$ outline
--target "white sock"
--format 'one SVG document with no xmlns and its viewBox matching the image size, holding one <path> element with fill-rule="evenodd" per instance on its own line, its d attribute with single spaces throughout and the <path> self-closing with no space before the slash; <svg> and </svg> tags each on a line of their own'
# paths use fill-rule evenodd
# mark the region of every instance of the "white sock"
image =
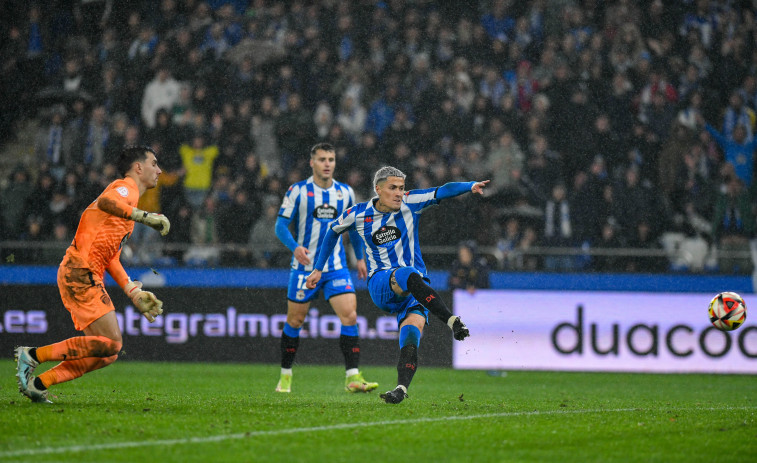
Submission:
<svg viewBox="0 0 757 463">
<path fill-rule="evenodd" d="M 451 330 L 453 327 L 454 322 L 458 317 L 453 315 L 448 319 L 447 324 Z"/>
<path fill-rule="evenodd" d="M 394 389 L 401 389 L 406 395 L 407 393 L 407 388 L 403 385 L 399 385 Z"/>
<path fill-rule="evenodd" d="M 346 370 L 346 377 L 349 377 L 355 375 L 359 373 L 359 369 L 357 368 L 354 368 Z"/>
<path fill-rule="evenodd" d="M 292 375 L 292 369 L 290 368 L 281 368 L 281 374 L 284 375 Z"/>
</svg>

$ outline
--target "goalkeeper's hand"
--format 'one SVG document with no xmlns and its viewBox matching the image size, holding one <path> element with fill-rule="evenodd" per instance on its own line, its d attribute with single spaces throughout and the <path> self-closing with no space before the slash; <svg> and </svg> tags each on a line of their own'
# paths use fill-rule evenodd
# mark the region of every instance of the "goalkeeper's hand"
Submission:
<svg viewBox="0 0 757 463">
<path fill-rule="evenodd" d="M 132 301 L 135 307 L 147 318 L 149 322 L 154 322 L 156 316 L 162 314 L 162 307 L 163 303 L 151 292 L 141 290 L 142 283 L 138 281 L 133 281 L 129 280 L 127 284 L 124 288 L 124 292 Z"/>
<path fill-rule="evenodd" d="M 132 211 L 131 218 L 134 221 L 142 223 L 160 232 L 163 237 L 168 234 L 170 227 L 170 223 L 167 217 L 162 214 L 152 213 L 141 210 L 135 207 Z"/>
</svg>

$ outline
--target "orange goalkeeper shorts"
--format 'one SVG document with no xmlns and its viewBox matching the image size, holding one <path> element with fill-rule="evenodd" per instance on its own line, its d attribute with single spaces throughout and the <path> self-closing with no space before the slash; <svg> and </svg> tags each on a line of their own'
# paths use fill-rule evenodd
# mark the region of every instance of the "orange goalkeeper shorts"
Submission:
<svg viewBox="0 0 757 463">
<path fill-rule="evenodd" d="M 70 267 L 71 263 L 67 255 L 59 267 L 57 275 L 57 283 L 63 304 L 70 313 L 76 329 L 83 332 L 90 324 L 107 313 L 116 310 L 104 286 L 102 279 L 93 274 L 88 268 Z"/>
</svg>

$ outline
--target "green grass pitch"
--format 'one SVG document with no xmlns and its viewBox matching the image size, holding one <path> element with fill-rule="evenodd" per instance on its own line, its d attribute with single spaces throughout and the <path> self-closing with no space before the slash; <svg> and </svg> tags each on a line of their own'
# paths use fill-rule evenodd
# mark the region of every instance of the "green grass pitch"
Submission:
<svg viewBox="0 0 757 463">
<path fill-rule="evenodd" d="M 391 367 L 363 367 L 367 379 L 380 382 L 379 390 L 369 394 L 350 394 L 343 391 L 343 369 L 338 366 L 295 366 L 292 394 L 274 393 L 279 366 L 269 365 L 120 362 L 72 382 L 60 385 L 51 390 L 52 405 L 33 404 L 17 392 L 14 362 L 0 359 L 0 461 L 153 462 L 429 462 L 757 462 L 757 377 L 737 375 L 691 375 L 512 372 L 496 376 L 479 371 L 457 371 L 440 368 L 420 368 L 410 389 L 410 397 L 398 406 L 381 403 L 377 393 L 394 387 L 397 372 Z"/>
</svg>

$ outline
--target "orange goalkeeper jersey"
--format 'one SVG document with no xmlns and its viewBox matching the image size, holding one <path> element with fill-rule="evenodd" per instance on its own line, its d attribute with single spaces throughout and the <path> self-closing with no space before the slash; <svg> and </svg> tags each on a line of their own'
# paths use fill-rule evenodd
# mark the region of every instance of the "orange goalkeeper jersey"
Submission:
<svg viewBox="0 0 757 463">
<path fill-rule="evenodd" d="M 112 260 L 120 258 L 120 250 L 134 229 L 134 222 L 125 217 L 130 217 L 132 209 L 137 205 L 139 198 L 139 191 L 136 183 L 132 178 L 127 178 L 116 180 L 109 185 L 96 200 L 91 203 L 82 214 L 72 245 L 68 248 L 65 259 L 69 259 L 68 266 L 77 268 L 80 260 L 83 267 L 88 268 L 96 277 L 103 278 L 105 269 L 109 266 Z M 98 208 L 98 202 L 109 201 L 123 216 L 112 215 Z"/>
</svg>

